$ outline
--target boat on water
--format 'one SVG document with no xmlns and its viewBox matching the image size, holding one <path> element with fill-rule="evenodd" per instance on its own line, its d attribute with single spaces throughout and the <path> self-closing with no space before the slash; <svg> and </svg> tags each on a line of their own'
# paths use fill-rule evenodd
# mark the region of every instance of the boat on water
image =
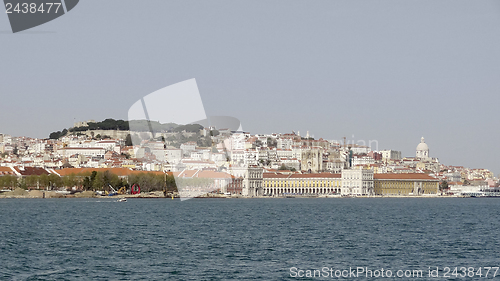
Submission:
<svg viewBox="0 0 500 281">
<path fill-rule="evenodd" d="M 116 201 L 117 202 L 127 202 L 127 199 L 126 198 L 122 198 Z"/>
</svg>

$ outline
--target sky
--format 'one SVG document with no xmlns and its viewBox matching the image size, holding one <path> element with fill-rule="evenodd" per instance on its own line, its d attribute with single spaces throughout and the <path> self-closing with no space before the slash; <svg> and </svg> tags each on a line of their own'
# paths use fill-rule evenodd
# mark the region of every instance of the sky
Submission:
<svg viewBox="0 0 500 281">
<path fill-rule="evenodd" d="M 430 149 L 430 156 L 439 158 L 442 164 L 491 169 L 496 174 L 500 173 L 499 122 L 498 107 L 500 99 L 500 1 L 424 0 L 345 0 L 269 0 L 265 1 L 231 0 L 154 0 L 142 1 L 120 0 L 82 0 L 73 10 L 58 19 L 13 35 L 6 15 L 0 17 L 0 133 L 45 138 L 52 132 L 71 127 L 75 121 L 114 119 L 126 119 L 129 108 L 144 96 L 172 84 L 195 78 L 207 115 L 225 115 L 239 118 L 244 130 L 253 133 L 292 132 L 309 133 L 316 138 L 341 140 L 345 135 L 349 141 L 377 144 L 371 148 L 401 150 L 403 156 L 413 156 L 422 135 Z"/>
</svg>

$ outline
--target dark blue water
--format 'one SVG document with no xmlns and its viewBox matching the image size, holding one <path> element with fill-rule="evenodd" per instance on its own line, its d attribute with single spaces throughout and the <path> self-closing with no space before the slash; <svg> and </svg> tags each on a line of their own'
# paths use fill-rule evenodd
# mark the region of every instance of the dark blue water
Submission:
<svg viewBox="0 0 500 281">
<path fill-rule="evenodd" d="M 367 278 L 363 275 L 340 278 L 346 280 L 417 280 L 429 280 L 428 273 L 429 267 L 439 267 L 440 277 L 444 274 L 443 267 L 451 267 L 449 278 L 438 278 L 442 280 L 465 280 L 451 275 L 453 267 L 500 267 L 500 199 L 420 198 L 373 198 L 357 199 L 194 199 L 182 202 L 168 199 L 130 199 L 125 203 L 118 203 L 111 199 L 0 199 L 1 226 L 0 231 L 0 280 L 284 280 L 339 279 L 331 276 L 320 278 L 294 278 L 293 275 L 327 267 L 333 271 L 365 266 L 369 270 L 389 269 L 395 277 L 397 270 L 422 270 L 423 277 L 383 278 Z M 475 275 L 464 279 L 499 279 L 500 269 L 495 278 L 491 270 L 487 278 Z"/>
</svg>

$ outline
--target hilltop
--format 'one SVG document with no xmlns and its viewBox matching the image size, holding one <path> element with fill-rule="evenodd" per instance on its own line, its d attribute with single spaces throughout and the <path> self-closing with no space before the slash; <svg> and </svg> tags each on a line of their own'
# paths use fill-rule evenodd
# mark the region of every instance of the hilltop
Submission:
<svg viewBox="0 0 500 281">
<path fill-rule="evenodd" d="M 117 120 L 110 118 L 100 122 L 89 121 L 76 123 L 75 126 L 68 129 L 64 129 L 60 131 L 53 132 L 49 134 L 49 139 L 58 139 L 69 134 L 80 135 L 90 135 L 92 131 L 96 137 L 97 135 L 106 136 L 117 136 L 120 138 L 124 139 L 131 127 L 134 131 L 145 132 L 149 132 L 151 128 L 156 132 L 180 132 L 184 131 L 189 132 L 197 132 L 204 127 L 200 125 L 196 124 L 181 125 L 173 123 L 165 123 L 163 124 L 157 121 L 137 120 L 126 121 L 124 120 Z"/>
</svg>

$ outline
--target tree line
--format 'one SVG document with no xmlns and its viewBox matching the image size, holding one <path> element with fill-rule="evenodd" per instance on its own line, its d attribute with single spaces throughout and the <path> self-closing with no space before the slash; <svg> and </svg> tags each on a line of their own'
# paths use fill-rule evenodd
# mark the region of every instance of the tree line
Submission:
<svg viewBox="0 0 500 281">
<path fill-rule="evenodd" d="M 123 120 L 117 120 L 110 118 L 100 122 L 88 122 L 87 126 L 75 127 L 54 132 L 49 134 L 49 139 L 57 139 L 66 135 L 69 133 L 76 133 L 91 130 L 118 130 L 125 131 L 130 130 L 131 126 L 133 131 L 140 131 L 149 132 L 151 129 L 156 132 L 189 132 L 196 133 L 203 129 L 203 126 L 196 124 L 179 125 L 174 123 L 168 123 L 162 124 L 156 121 L 138 120 L 127 121 Z"/>
<path fill-rule="evenodd" d="M 23 177 L 19 177 L 14 175 L 8 175 L 0 176 L 0 187 L 3 189 L 13 189 L 17 188 L 30 189 L 50 189 L 71 188 L 75 187 L 81 190 L 110 190 L 110 184 L 113 188 L 118 189 L 125 186 L 128 190 L 134 184 L 138 184 L 143 192 L 160 191 L 165 191 L 172 192 L 177 191 L 174 176 L 165 174 L 139 173 L 130 175 L 126 178 L 122 178 L 108 171 L 92 171 L 92 172 L 80 174 L 72 174 L 64 176 L 59 176 L 54 174 L 44 175 L 32 175 Z"/>
<path fill-rule="evenodd" d="M 86 126 L 70 128 L 69 130 L 70 132 L 74 132 L 92 130 L 129 130 L 129 125 L 128 121 L 121 120 L 117 120 L 110 118 L 108 118 L 103 121 L 99 122 L 88 122 Z"/>
</svg>

